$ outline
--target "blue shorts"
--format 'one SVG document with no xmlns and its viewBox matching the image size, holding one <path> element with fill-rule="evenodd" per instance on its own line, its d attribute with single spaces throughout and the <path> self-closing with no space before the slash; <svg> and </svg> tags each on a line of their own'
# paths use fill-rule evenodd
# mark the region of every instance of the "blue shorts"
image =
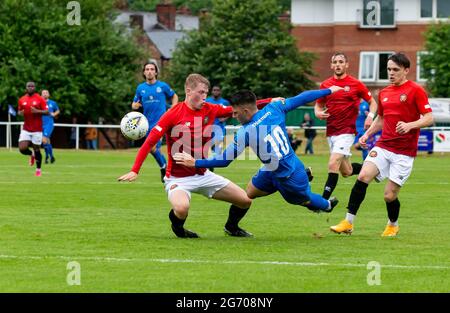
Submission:
<svg viewBox="0 0 450 313">
<path fill-rule="evenodd" d="M 288 203 L 298 205 L 304 204 L 305 202 L 310 201 L 310 196 L 311 192 L 308 178 L 303 165 L 297 167 L 291 176 L 287 177 L 276 177 L 273 172 L 265 170 L 259 170 L 256 175 L 252 179 L 252 184 L 258 189 L 270 193 L 279 192 Z"/>
<path fill-rule="evenodd" d="M 364 129 L 360 130 L 357 129 L 357 133 L 355 137 L 354 144 L 355 144 L 359 142 L 359 138 L 363 136 L 361 135 L 364 135 L 365 131 Z"/>
<path fill-rule="evenodd" d="M 54 129 L 54 125 L 47 125 L 43 127 L 43 137 L 51 138 L 50 137 Z"/>
</svg>

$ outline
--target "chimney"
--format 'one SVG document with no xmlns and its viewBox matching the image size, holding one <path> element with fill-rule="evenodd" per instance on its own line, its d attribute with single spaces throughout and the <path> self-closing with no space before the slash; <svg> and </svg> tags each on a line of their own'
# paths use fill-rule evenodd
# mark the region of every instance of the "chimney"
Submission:
<svg viewBox="0 0 450 313">
<path fill-rule="evenodd" d="M 163 3 L 160 3 L 156 5 L 156 10 L 158 24 L 159 23 L 163 25 L 168 29 L 171 30 L 175 30 L 176 7 L 174 4 L 173 4 L 169 2 L 171 1 L 163 1 Z"/>
<path fill-rule="evenodd" d="M 143 15 L 137 14 L 131 14 L 129 18 L 130 25 L 131 27 L 135 27 L 141 30 L 143 30 Z"/>
</svg>

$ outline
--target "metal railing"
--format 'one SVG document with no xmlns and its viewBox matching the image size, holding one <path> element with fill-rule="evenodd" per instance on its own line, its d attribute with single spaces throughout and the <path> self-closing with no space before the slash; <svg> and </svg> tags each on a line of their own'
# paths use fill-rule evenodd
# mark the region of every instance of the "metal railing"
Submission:
<svg viewBox="0 0 450 313">
<path fill-rule="evenodd" d="M 79 150 L 80 128 L 102 128 L 109 129 L 113 128 L 117 129 L 120 128 L 120 125 L 112 124 L 71 124 L 55 123 L 54 126 L 57 127 L 66 127 L 75 128 L 76 135 L 75 142 L 76 142 L 75 149 Z M 6 125 L 6 148 L 12 148 L 12 137 L 11 126 L 15 125 L 19 125 L 22 131 L 23 122 L 1 122 L 0 120 L 0 125 Z M 433 126 L 435 127 L 422 128 L 422 130 L 450 131 L 450 126 Z M 228 125 L 226 127 L 227 132 L 230 131 L 235 131 L 237 130 L 242 126 L 238 125 L 236 126 Z M 306 129 L 299 126 L 287 126 L 288 129 L 298 130 L 301 129 Z M 324 130 L 327 128 L 324 126 L 314 126 L 309 129 Z"/>
</svg>

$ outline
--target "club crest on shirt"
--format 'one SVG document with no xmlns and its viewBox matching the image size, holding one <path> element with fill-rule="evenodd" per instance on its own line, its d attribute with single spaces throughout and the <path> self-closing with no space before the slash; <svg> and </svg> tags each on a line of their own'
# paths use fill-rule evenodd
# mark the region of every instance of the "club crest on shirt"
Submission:
<svg viewBox="0 0 450 313">
<path fill-rule="evenodd" d="M 377 152 L 375 151 L 371 151 L 369 154 L 369 156 L 375 158 L 377 156 Z"/>
<path fill-rule="evenodd" d="M 203 124 L 207 124 L 209 120 L 209 116 L 205 116 L 204 121 L 203 119 Z"/>
<path fill-rule="evenodd" d="M 350 90 L 350 86 L 344 86 L 344 90 L 345 92 L 349 92 Z"/>
<path fill-rule="evenodd" d="M 400 96 L 400 100 L 401 102 L 405 102 L 407 99 L 407 95 L 405 94 L 401 94 Z"/>
<path fill-rule="evenodd" d="M 163 90 L 159 87 L 157 87 L 156 90 L 157 93 L 161 93 L 162 91 Z"/>
</svg>

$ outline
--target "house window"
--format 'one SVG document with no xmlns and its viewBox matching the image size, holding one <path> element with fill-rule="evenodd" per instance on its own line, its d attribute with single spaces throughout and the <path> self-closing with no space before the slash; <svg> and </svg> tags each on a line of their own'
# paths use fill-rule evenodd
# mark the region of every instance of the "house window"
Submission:
<svg viewBox="0 0 450 313">
<path fill-rule="evenodd" d="M 421 0 L 420 17 L 423 18 L 440 18 L 447 19 L 450 15 L 450 1 L 446 0 Z"/>
<path fill-rule="evenodd" d="M 359 80 L 367 82 L 384 82 L 388 80 L 387 65 L 388 57 L 395 52 L 361 52 L 360 55 Z"/>
<path fill-rule="evenodd" d="M 360 27 L 365 28 L 386 28 L 395 27 L 395 0 L 363 0 L 363 7 Z"/>
<path fill-rule="evenodd" d="M 424 56 L 429 54 L 429 52 L 427 51 L 421 51 L 417 52 L 417 60 L 416 65 L 417 63 L 416 69 L 417 77 L 417 81 L 423 82 L 427 81 L 427 78 L 425 76 L 426 72 L 423 66 L 422 65 L 422 61 Z M 432 76 L 434 74 L 434 70 L 432 68 L 430 71 L 429 69 L 429 73 L 428 77 Z"/>
</svg>

